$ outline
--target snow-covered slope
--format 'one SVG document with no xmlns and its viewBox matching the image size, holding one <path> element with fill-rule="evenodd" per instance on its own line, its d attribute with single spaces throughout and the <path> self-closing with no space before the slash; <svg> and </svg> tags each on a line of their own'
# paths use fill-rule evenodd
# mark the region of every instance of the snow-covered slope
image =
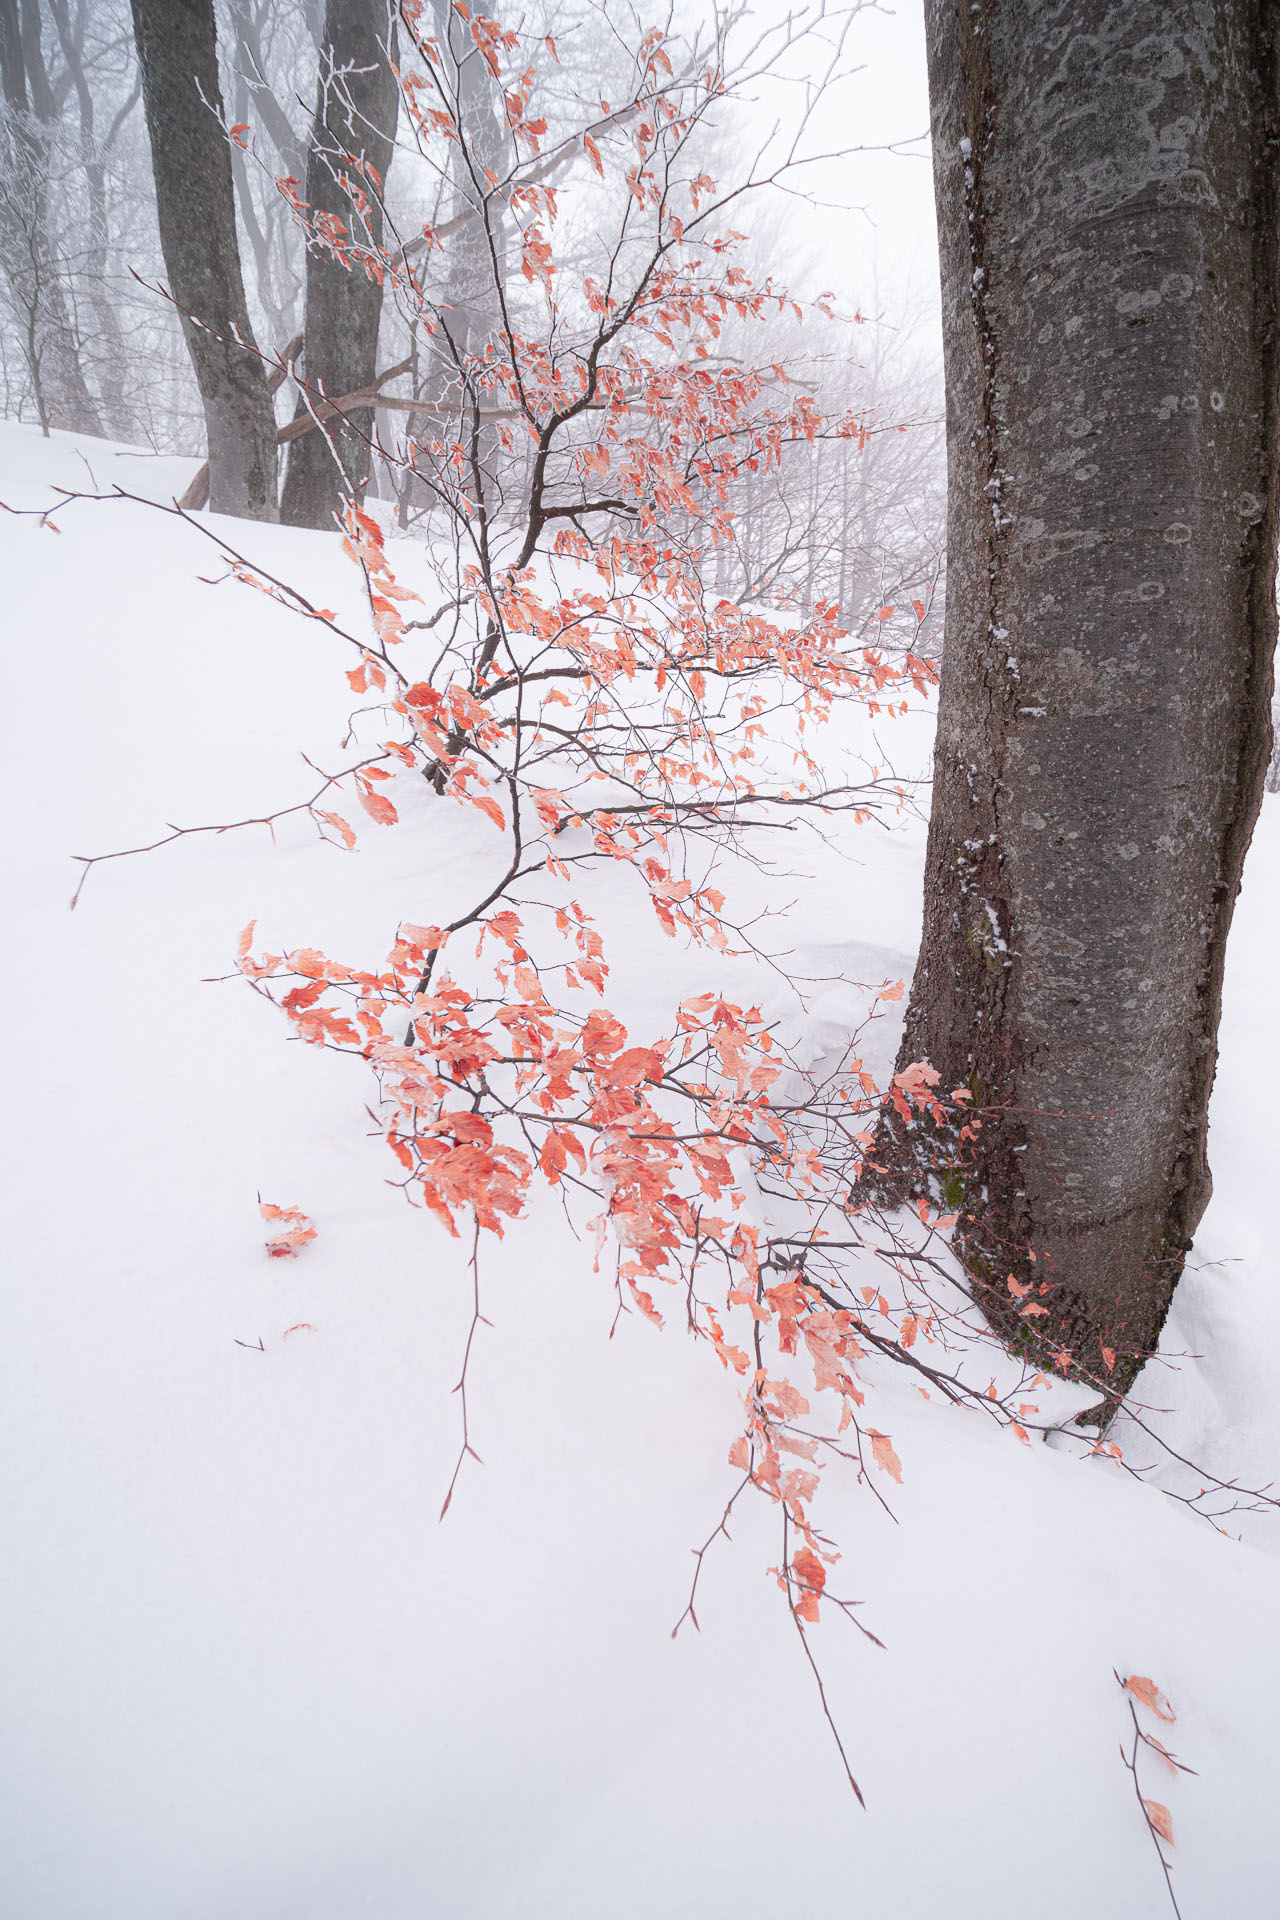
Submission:
<svg viewBox="0 0 1280 1920">
<path fill-rule="evenodd" d="M 443 1525 L 437 1515 L 458 1444 L 457 1369 L 471 1309 L 464 1253 L 392 1191 L 359 1065 L 289 1043 L 282 1021 L 230 973 L 237 930 L 256 914 L 261 940 L 381 955 L 399 917 L 421 917 L 478 856 L 471 828 L 431 810 L 343 855 L 298 825 L 193 840 L 95 868 L 72 916 L 73 856 L 137 845 L 178 824 L 240 819 L 304 797 L 314 784 L 298 753 L 333 766 L 347 707 L 336 642 L 236 584 L 201 584 L 222 569 L 202 536 L 138 505 L 77 505 L 56 533 L 1 515 L 7 639 L 7 983 L 4 1664 L 0 1911 L 21 1920 L 711 1920 L 821 1911 L 884 1920 L 1120 1920 L 1172 1910 L 1119 1748 L 1130 1721 L 1112 1671 L 1153 1675 L 1179 1714 L 1166 1739 L 1197 1776 L 1142 1781 L 1175 1820 L 1175 1885 L 1185 1920 L 1268 1920 L 1276 1912 L 1277 1526 L 1260 1524 L 1242 1546 L 1101 1463 L 1016 1441 L 889 1378 L 875 1390 L 905 1473 L 889 1520 L 855 1483 L 829 1475 L 823 1517 L 846 1548 L 838 1579 L 886 1651 L 834 1617 L 812 1635 L 869 1811 L 851 1801 L 787 1609 L 766 1570 L 778 1557 L 773 1515 L 760 1501 L 707 1560 L 696 1634 L 669 1632 L 733 1479 L 724 1450 L 738 1428 L 735 1386 L 678 1335 L 627 1318 L 609 1340 L 614 1300 L 562 1218 L 543 1204 L 482 1262 L 485 1315 L 470 1388 L 478 1451 Z M 1280 803 L 1270 800 L 1250 859 L 1232 948 L 1212 1144 L 1218 1188 L 1165 1344 L 1200 1354 L 1160 1382 L 1171 1440 L 1219 1473 L 1270 1479 L 1280 1437 L 1280 1313 L 1270 1221 L 1272 1100 L 1280 1053 L 1273 973 L 1280 908 Z M 910 968 L 923 832 L 910 822 L 853 839 L 770 891 L 808 972 L 876 979 Z M 87 478 L 171 497 L 190 467 L 0 428 L 0 499 L 26 506 Z M 244 526 L 243 549 L 354 618 L 354 583 L 330 536 Z M 650 927 L 626 928 L 631 996 L 660 1006 L 701 984 Z M 296 1262 L 266 1259 L 257 1195 L 313 1215 L 320 1238 Z M 857 998 L 835 983 L 814 1000 L 813 1047 L 836 1039 Z M 928 750 L 918 721 L 899 735 L 908 760 Z"/>
</svg>

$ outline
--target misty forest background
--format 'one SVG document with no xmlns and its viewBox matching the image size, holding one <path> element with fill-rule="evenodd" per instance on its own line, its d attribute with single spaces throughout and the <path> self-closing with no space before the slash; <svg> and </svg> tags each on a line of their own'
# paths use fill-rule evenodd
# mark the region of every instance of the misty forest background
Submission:
<svg viewBox="0 0 1280 1920">
<path fill-rule="evenodd" d="M 168 292 L 132 18 L 127 0 L 0 0 L 0 79 L 4 88 L 0 180 L 0 416 L 166 454 L 204 457 L 205 422 L 180 319 Z M 825 227 L 847 244 L 850 227 L 819 194 L 798 208 L 794 187 L 785 198 L 766 189 L 744 203 L 745 261 L 762 279 L 769 271 L 810 295 L 856 278 L 860 296 L 800 320 L 780 315 L 768 323 L 767 350 L 826 415 L 857 405 L 873 431 L 863 444 L 835 437 L 788 448 L 774 471 L 741 473 L 735 484 L 733 537 L 711 556 L 716 589 L 744 602 L 808 613 L 831 600 L 852 632 L 868 631 L 884 603 L 920 596 L 928 610 L 914 644 L 936 658 L 941 652 L 945 579 L 945 451 L 933 264 L 918 270 L 919 231 L 903 232 L 910 199 L 881 227 L 866 217 L 855 258 L 835 258 L 819 237 Z M 216 0 L 223 124 L 245 130 L 229 143 L 241 266 L 253 334 L 269 361 L 291 360 L 303 377 L 307 234 L 280 182 L 305 182 L 325 28 L 325 0 Z M 388 502 L 400 531 L 426 533 L 432 504 L 405 470 L 410 401 L 439 396 L 439 375 L 413 316 L 383 302 L 377 366 L 407 370 L 382 384 L 376 438 L 386 455 L 368 463 L 368 497 Z M 569 126 L 582 98 L 625 83 L 627 45 L 598 7 L 542 0 L 531 28 L 555 40 Z M 401 126 L 383 200 L 389 239 L 415 236 L 456 216 L 466 187 L 427 163 Z M 714 163 L 735 178 L 748 165 L 759 128 L 736 102 L 716 127 Z M 467 249 L 461 244 L 434 254 L 435 297 L 466 303 Z M 277 375 L 274 408 L 281 428 L 304 410 L 291 380 Z M 928 164 L 920 141 L 891 154 L 901 170 Z M 1267 790 L 1280 790 L 1280 755 L 1273 755 Z M 749 351 L 759 361 L 761 336 L 755 327 Z"/>
<path fill-rule="evenodd" d="M 177 313 L 168 298 L 132 21 L 124 0 L 0 0 L 5 146 L 0 191 L 0 409 L 7 418 L 98 436 L 165 454 L 204 455 L 205 423 Z M 897 286 L 880 302 L 873 255 L 858 306 L 769 321 L 766 351 L 825 413 L 858 405 L 874 431 L 863 445 L 839 437 L 789 448 L 774 472 L 743 472 L 735 482 L 735 536 L 714 554 L 715 586 L 736 599 L 809 613 L 821 600 L 838 601 L 846 625 L 857 631 L 887 602 L 919 595 L 930 609 L 917 643 L 940 644 L 945 505 L 940 363 L 929 333 L 936 301 Z M 305 181 L 325 21 L 323 0 L 219 0 L 216 13 L 225 122 L 245 131 L 230 143 L 241 261 L 253 333 L 265 357 L 298 357 L 303 328 L 307 238 L 280 180 Z M 404 466 L 405 402 L 431 396 L 438 375 L 418 327 L 388 299 L 381 315 L 378 368 L 409 365 L 381 390 L 394 408 L 378 414 L 378 438 L 388 457 L 371 461 L 368 493 L 389 503 L 401 530 L 425 532 L 431 506 Z M 581 99 L 625 91 L 628 44 L 600 8 L 541 2 L 525 25 L 555 40 L 567 126 L 578 123 Z M 796 223 L 797 198 L 764 191 L 743 205 L 747 265 L 816 296 L 832 273 L 809 220 Z M 403 117 L 384 192 L 388 241 L 446 223 L 463 203 L 465 184 L 439 173 L 405 136 Z M 711 164 L 722 177 L 743 175 L 759 133 L 740 105 L 724 112 Z M 466 305 L 467 248 L 447 245 L 433 254 L 437 298 Z M 275 392 L 279 425 L 297 412 L 296 388 L 285 378 Z M 736 325 L 730 319 L 723 345 L 733 355 Z M 750 352 L 759 362 L 762 336 L 754 326 Z M 591 249 L 584 234 L 578 260 L 586 267 Z"/>
</svg>

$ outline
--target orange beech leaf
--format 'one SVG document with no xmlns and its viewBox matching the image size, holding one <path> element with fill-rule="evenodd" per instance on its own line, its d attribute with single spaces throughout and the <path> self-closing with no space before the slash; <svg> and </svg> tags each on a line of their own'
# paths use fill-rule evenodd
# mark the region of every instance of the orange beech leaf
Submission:
<svg viewBox="0 0 1280 1920">
<path fill-rule="evenodd" d="M 895 1482 L 902 1483 L 901 1464 L 888 1436 L 873 1429 L 867 1429 L 868 1436 L 871 1440 L 874 1458 L 878 1467 L 890 1475 Z"/>
<path fill-rule="evenodd" d="M 256 926 L 256 919 L 249 921 L 240 934 L 238 941 L 238 957 L 243 960 L 250 952 L 254 930 Z"/>
<path fill-rule="evenodd" d="M 933 1098 L 932 1091 L 940 1079 L 939 1073 L 925 1061 L 916 1061 L 894 1075 L 892 1085 L 917 1104 L 922 1106 L 930 1104 Z"/>
<path fill-rule="evenodd" d="M 1176 1775 L 1180 1769 L 1172 1754 L 1158 1737 L 1145 1733 L 1144 1738 L 1146 1744 L 1156 1750 L 1160 1755 L 1171 1774 Z"/>
<path fill-rule="evenodd" d="M 285 1223 L 278 1232 L 270 1236 L 265 1244 L 269 1256 L 273 1258 L 293 1257 L 300 1251 L 301 1247 L 317 1237 L 315 1228 L 305 1214 L 299 1209 L 259 1201 L 260 1214 L 265 1220 Z"/>
<path fill-rule="evenodd" d="M 574 1135 L 568 1131 L 553 1129 L 546 1135 L 539 1157 L 539 1164 L 544 1174 L 553 1185 L 558 1184 L 568 1158 L 572 1156 L 584 1172 L 587 1165 L 587 1158 L 584 1150 Z"/>
<path fill-rule="evenodd" d="M 598 994 L 603 995 L 608 969 L 601 961 L 585 960 L 577 961 L 577 972 Z"/>
<path fill-rule="evenodd" d="M 397 824 L 399 818 L 397 810 L 390 799 L 358 780 L 356 784 L 357 795 L 364 809 L 376 823 L 389 826 Z"/>
<path fill-rule="evenodd" d="M 793 1556 L 792 1569 L 803 1590 L 795 1605 L 795 1612 L 803 1621 L 816 1622 L 819 1618 L 819 1601 L 826 1584 L 826 1572 L 822 1563 L 809 1547 L 803 1545 Z"/>
<path fill-rule="evenodd" d="M 562 816 L 572 811 L 568 801 L 562 792 L 553 788 L 534 788 L 532 794 L 536 809 L 543 824 L 553 831 L 558 830 Z"/>
<path fill-rule="evenodd" d="M 1142 1797 L 1142 1804 L 1152 1827 L 1163 1840 L 1170 1844 L 1174 1844 L 1173 1824 L 1169 1809 L 1161 1803 Z"/>
<path fill-rule="evenodd" d="M 1123 1686 L 1165 1722 L 1172 1724 L 1176 1717 L 1167 1698 L 1149 1677 L 1138 1675 L 1131 1675 L 1124 1679 Z"/>
<path fill-rule="evenodd" d="M 529 1002 L 541 1001 L 543 997 L 540 979 L 535 969 L 528 964 L 518 963 L 514 970 L 514 982 L 516 990 L 522 1000 Z"/>
<path fill-rule="evenodd" d="M 336 813 L 317 808 L 313 809 L 317 818 L 335 829 L 341 837 L 346 848 L 350 851 L 356 844 L 356 834 L 344 817 Z"/>
<path fill-rule="evenodd" d="M 444 945 L 448 937 L 447 933 L 437 925 L 421 926 L 404 920 L 400 927 L 401 936 L 423 952 L 438 950 Z"/>
<path fill-rule="evenodd" d="M 313 981 L 305 987 L 295 988 L 286 993 L 281 1003 L 285 1011 L 291 1014 L 295 1014 L 313 1005 L 320 996 L 327 990 L 328 982 L 322 979 Z"/>
<path fill-rule="evenodd" d="M 505 817 L 499 804 L 493 799 L 489 797 L 474 797 L 472 803 L 490 818 L 500 830 L 505 830 Z"/>
<path fill-rule="evenodd" d="M 891 1002 L 896 1002 L 902 999 L 904 992 L 904 984 L 902 979 L 881 988 L 877 997 L 882 1001 Z"/>
</svg>

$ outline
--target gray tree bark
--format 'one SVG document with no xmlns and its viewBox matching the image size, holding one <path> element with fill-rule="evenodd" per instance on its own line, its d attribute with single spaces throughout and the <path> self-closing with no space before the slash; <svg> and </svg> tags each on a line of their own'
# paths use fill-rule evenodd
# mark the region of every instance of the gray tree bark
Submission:
<svg viewBox="0 0 1280 1920">
<path fill-rule="evenodd" d="M 478 49 L 469 24 L 448 0 L 428 0 L 442 55 L 442 84 L 460 136 L 446 143 L 450 200 L 443 226 L 451 230 L 442 262 L 428 256 L 421 268 L 435 315 L 421 342 L 414 328 L 414 392 L 456 419 L 455 433 L 467 450 L 470 486 L 480 540 L 486 539 L 488 520 L 501 504 L 499 476 L 511 472 L 511 455 L 498 459 L 501 441 L 494 424 L 477 418 L 485 397 L 477 387 L 470 364 L 503 329 L 502 297 L 507 273 L 510 224 L 500 189 L 507 184 L 515 157 L 500 84 Z M 430 512 L 435 496 L 409 469 L 399 479 L 402 525 L 413 507 Z"/>
<path fill-rule="evenodd" d="M 491 73 L 471 35 L 468 23 L 458 15 L 450 0 L 430 0 L 442 51 L 445 86 L 457 115 L 460 139 L 447 144 L 453 199 L 452 218 L 472 209 L 477 216 L 461 226 L 449 244 L 446 282 L 440 302 L 451 344 L 442 357 L 446 383 L 457 386 L 457 369 L 451 357 L 478 353 L 503 326 L 500 298 L 506 280 L 509 224 L 502 199 L 494 193 L 495 183 L 505 183 L 515 158 L 505 116 L 501 85 Z"/>
<path fill-rule="evenodd" d="M 360 248 L 381 247 L 383 234 L 382 189 L 392 156 L 400 90 L 386 53 L 390 28 L 385 0 L 327 0 L 315 121 L 307 168 L 306 197 L 313 213 L 328 213 L 341 220 Z M 375 380 L 382 293 L 381 280 L 366 274 L 360 259 L 347 267 L 313 241 L 308 248 L 305 303 L 304 374 L 314 399 L 366 390 Z M 282 495 L 282 517 L 291 525 L 328 528 L 346 499 L 361 500 L 369 472 L 373 411 L 360 409 L 293 442 Z M 368 213 L 361 215 L 341 179 L 345 174 L 368 200 Z M 374 167 L 378 180 L 359 174 L 350 155 Z"/>
<path fill-rule="evenodd" d="M 172 293 L 179 309 L 205 413 L 210 472 L 210 507 L 215 511 L 264 520 L 276 519 L 276 427 L 266 371 L 256 349 L 246 305 L 236 231 L 232 174 L 227 140 L 218 121 L 222 111 L 212 0 L 131 0 L 153 163 L 161 241 Z"/>
<path fill-rule="evenodd" d="M 78 337 L 68 305 L 66 275 L 58 259 L 49 213 L 50 133 L 57 115 L 41 51 L 39 10 L 29 3 L 19 11 L 16 0 L 0 0 L 0 80 L 5 106 L 4 176 L 0 184 L 0 264 L 9 282 L 41 424 L 46 436 L 51 426 L 99 436 L 102 430 L 98 407 L 84 376 Z"/>
<path fill-rule="evenodd" d="M 885 1126 L 887 1191 L 931 1190 L 960 1212 L 956 1242 L 986 1316 L 1011 1345 L 1069 1353 L 1084 1373 L 1122 1391 L 1155 1344 L 1211 1186 L 1205 1144 L 1227 934 L 1268 761 L 1275 620 L 1277 507 L 1277 0 L 926 0 L 943 297 L 949 472 L 948 606 L 921 949 L 899 1065 L 924 1057 L 972 1098 L 977 1134 Z"/>
<path fill-rule="evenodd" d="M 106 172 L 95 128 L 95 105 L 84 58 L 86 16 L 81 11 L 73 21 L 68 0 L 50 0 L 50 8 L 69 77 L 77 98 L 80 121 L 80 144 L 88 191 L 89 247 L 85 264 L 89 295 L 99 336 L 98 369 L 106 431 L 117 440 L 128 440 L 134 423 L 124 397 L 126 354 L 116 308 L 108 284 L 109 219 Z"/>
</svg>

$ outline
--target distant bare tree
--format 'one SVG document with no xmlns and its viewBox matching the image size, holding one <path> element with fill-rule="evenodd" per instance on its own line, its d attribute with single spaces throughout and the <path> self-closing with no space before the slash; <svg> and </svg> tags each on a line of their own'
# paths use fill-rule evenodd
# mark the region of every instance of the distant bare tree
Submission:
<svg viewBox="0 0 1280 1920">
<path fill-rule="evenodd" d="M 79 339 L 50 210 L 51 129 L 58 115 L 43 59 L 39 10 L 35 0 L 0 0 L 0 86 L 3 92 L 3 150 L 0 154 L 0 265 L 7 297 L 19 334 L 42 431 L 57 427 L 94 434 L 102 433 L 100 410 L 87 384 L 81 360 Z"/>
<path fill-rule="evenodd" d="M 382 274 L 349 268 L 350 251 L 375 255 L 383 240 L 383 193 L 393 150 L 400 90 L 388 54 L 392 30 L 384 0 L 328 0 L 321 48 L 316 111 L 306 175 L 309 236 L 307 260 L 304 361 L 307 390 L 303 404 L 359 391 L 375 381 L 382 302 Z M 282 497 L 282 516 L 289 524 L 327 528 L 344 499 L 362 497 L 369 473 L 373 411 L 360 408 L 298 439 L 291 449 Z"/>
<path fill-rule="evenodd" d="M 225 83 L 233 123 L 248 127 L 251 137 L 244 147 L 233 141 L 230 150 L 238 211 L 245 242 L 251 308 L 255 301 L 266 341 L 277 347 L 301 331 L 306 247 L 289 203 L 276 182 L 291 177 L 301 187 L 306 175 L 308 134 L 299 130 L 301 97 L 311 98 L 315 86 L 317 47 L 304 8 L 287 0 L 226 0 L 227 37 Z"/>
<path fill-rule="evenodd" d="M 84 262 L 84 280 L 97 331 L 97 366 L 106 428 L 115 438 L 127 439 L 131 423 L 125 396 L 127 355 L 116 301 L 111 296 L 108 285 L 108 252 L 110 233 L 105 160 L 109 148 L 140 92 L 140 78 L 136 80 L 123 110 L 114 116 L 104 141 L 98 133 L 93 89 L 86 59 L 86 8 L 80 7 L 73 13 L 68 0 L 48 0 L 59 46 L 77 103 L 79 156 L 86 184 L 88 233 Z"/>
</svg>

